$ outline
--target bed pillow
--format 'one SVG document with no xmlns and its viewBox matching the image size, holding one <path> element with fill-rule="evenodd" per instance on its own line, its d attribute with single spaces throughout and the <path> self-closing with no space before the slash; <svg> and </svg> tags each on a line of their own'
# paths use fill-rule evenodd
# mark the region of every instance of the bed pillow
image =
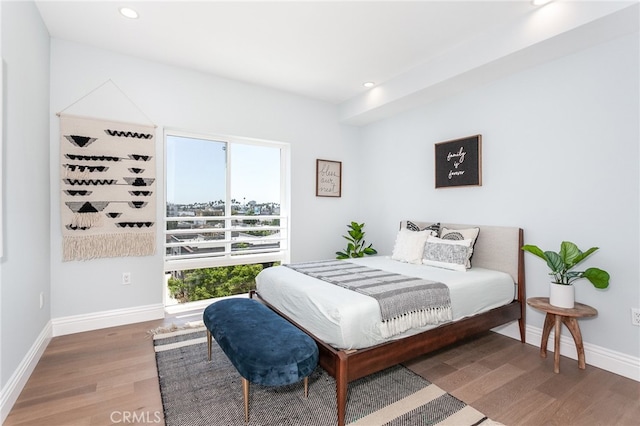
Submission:
<svg viewBox="0 0 640 426">
<path fill-rule="evenodd" d="M 407 229 L 400 229 L 397 235 L 392 254 L 390 259 L 408 263 L 420 264 L 422 261 L 424 247 L 428 237 L 432 235 L 432 231 L 428 230 L 420 231 L 411 231 Z"/>
<path fill-rule="evenodd" d="M 451 229 L 443 227 L 439 236 L 441 239 L 448 240 L 464 240 L 468 239 L 472 240 L 471 247 L 471 254 L 468 262 L 466 266 L 467 268 L 471 268 L 471 257 L 473 253 L 473 249 L 479 234 L 480 228 L 456 229 Z"/>
<path fill-rule="evenodd" d="M 472 253 L 472 239 L 456 240 L 450 240 L 438 238 L 433 236 L 429 236 L 424 246 L 422 263 L 426 265 L 459 271 L 466 271 L 468 263 Z"/>
</svg>

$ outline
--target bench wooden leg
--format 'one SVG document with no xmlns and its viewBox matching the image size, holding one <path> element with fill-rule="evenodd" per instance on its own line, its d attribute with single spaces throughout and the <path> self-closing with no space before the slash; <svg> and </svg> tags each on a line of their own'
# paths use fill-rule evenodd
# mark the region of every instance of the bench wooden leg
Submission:
<svg viewBox="0 0 640 426">
<path fill-rule="evenodd" d="M 245 422 L 249 422 L 249 382 L 246 378 L 242 378 L 242 382 L 244 401 L 245 418 Z"/>
<path fill-rule="evenodd" d="M 207 338 L 208 356 L 208 361 L 211 361 L 212 351 L 212 336 L 210 331 L 208 329 L 207 332 Z"/>
<path fill-rule="evenodd" d="M 308 396 L 308 377 L 305 377 L 304 380 L 304 395 L 306 399 Z"/>
</svg>

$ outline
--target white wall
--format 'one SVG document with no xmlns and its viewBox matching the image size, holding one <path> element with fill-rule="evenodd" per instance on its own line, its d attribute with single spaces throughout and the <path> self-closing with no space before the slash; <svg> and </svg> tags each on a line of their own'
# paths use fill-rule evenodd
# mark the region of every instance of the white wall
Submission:
<svg viewBox="0 0 640 426">
<path fill-rule="evenodd" d="M 3 119 L 2 170 L 3 256 L 0 262 L 0 383 L 2 389 L 0 401 L 4 404 L 7 384 L 16 378 L 16 371 L 30 351 L 50 319 L 49 218 L 49 80 L 49 37 L 34 3 L 12 2 L 0 2 L 1 20 L 3 72 Z M 45 304 L 40 310 L 40 293 L 44 296 Z"/>
<path fill-rule="evenodd" d="M 585 280 L 576 284 L 576 300 L 598 308 L 599 317 L 579 321 L 585 342 L 638 358 L 640 354 L 640 328 L 631 325 L 630 308 L 640 307 L 639 248 L 639 139 L 639 41 L 636 33 L 503 79 L 493 84 L 367 126 L 363 131 L 362 190 L 360 212 L 367 224 L 368 237 L 382 253 L 391 251 L 398 222 L 402 219 L 440 220 L 450 222 L 521 226 L 524 230 L 526 243 L 557 251 L 563 239 L 576 242 L 581 249 L 599 245 L 600 249 L 585 263 L 585 267 L 596 266 L 611 272 L 611 284 L 607 291 L 598 290 Z M 483 138 L 483 186 L 434 190 L 434 143 L 480 133 Z M 548 296 L 547 267 L 541 260 L 526 254 L 527 296 Z M 542 328 L 543 315 L 529 308 L 527 323 Z"/>
<path fill-rule="evenodd" d="M 59 121 L 55 114 L 61 112 L 147 123 L 151 121 L 157 125 L 158 188 L 163 188 L 163 128 L 205 133 L 242 136 L 290 143 L 292 167 L 291 189 L 292 261 L 331 257 L 343 244 L 342 235 L 356 208 L 358 165 L 358 128 L 337 124 L 335 106 L 289 94 L 125 56 L 53 38 L 51 46 L 51 164 L 51 232 L 52 318 L 66 320 L 107 311 L 162 304 L 163 270 L 161 236 L 159 231 L 156 256 L 62 262 L 59 202 Z M 343 161 L 344 173 L 343 197 L 339 199 L 315 198 L 315 158 L 321 158 Z M 121 286 L 121 273 L 131 272 L 133 285 Z M 158 198 L 158 219 L 164 214 L 163 200 Z M 104 90 L 107 86 L 115 87 L 120 99 Z"/>
</svg>

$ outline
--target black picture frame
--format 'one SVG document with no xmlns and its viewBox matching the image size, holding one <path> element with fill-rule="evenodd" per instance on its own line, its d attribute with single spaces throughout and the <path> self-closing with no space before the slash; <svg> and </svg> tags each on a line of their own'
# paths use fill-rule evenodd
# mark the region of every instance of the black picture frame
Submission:
<svg viewBox="0 0 640 426">
<path fill-rule="evenodd" d="M 443 188 L 465 186 L 482 186 L 482 136 L 479 134 L 458 139 L 441 142 L 435 144 L 435 188 Z"/>
<path fill-rule="evenodd" d="M 342 162 L 329 160 L 317 159 L 316 162 L 316 196 L 321 197 L 341 197 L 342 169 Z"/>
</svg>

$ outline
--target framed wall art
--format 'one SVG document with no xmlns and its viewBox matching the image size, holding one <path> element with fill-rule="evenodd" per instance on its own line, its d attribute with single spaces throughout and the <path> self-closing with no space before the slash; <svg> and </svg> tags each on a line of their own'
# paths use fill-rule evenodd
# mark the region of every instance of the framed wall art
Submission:
<svg viewBox="0 0 640 426">
<path fill-rule="evenodd" d="M 329 160 L 317 159 L 316 162 L 316 196 L 325 197 L 341 197 L 341 186 L 342 166 L 342 162 Z"/>
<path fill-rule="evenodd" d="M 481 162 L 482 150 L 481 144 L 482 140 L 481 134 L 438 143 L 435 144 L 435 188 L 441 188 L 463 186 L 482 186 L 482 166 Z"/>
</svg>

